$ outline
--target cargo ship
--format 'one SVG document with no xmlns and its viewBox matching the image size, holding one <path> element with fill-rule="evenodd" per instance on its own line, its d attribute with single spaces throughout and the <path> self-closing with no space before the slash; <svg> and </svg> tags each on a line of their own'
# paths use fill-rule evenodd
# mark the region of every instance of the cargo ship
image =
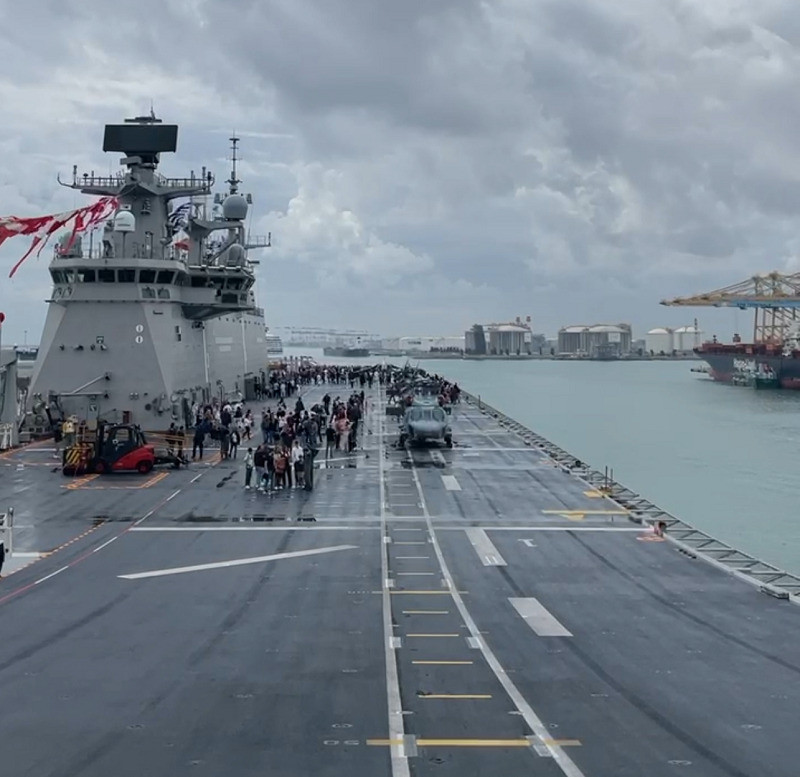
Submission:
<svg viewBox="0 0 800 777">
<path fill-rule="evenodd" d="M 760 387 L 772 386 L 790 389 L 800 389 L 800 351 L 795 346 L 761 343 L 746 344 L 740 343 L 724 344 L 712 341 L 703 344 L 693 351 L 709 365 L 709 374 L 715 381 Z"/>
<path fill-rule="evenodd" d="M 728 308 L 754 311 L 753 341 L 745 344 L 739 334 L 734 334 L 730 345 L 718 342 L 716 336 L 694 349 L 694 353 L 709 365 L 709 374 L 716 381 L 763 388 L 779 387 L 789 389 L 800 389 L 800 273 L 784 274 L 776 271 L 763 275 L 755 275 L 745 281 L 713 291 L 691 296 L 662 301 L 661 305 L 672 306 Z"/>
<path fill-rule="evenodd" d="M 370 351 L 366 348 L 356 347 L 323 347 L 324 356 L 360 358 L 367 357 L 370 355 Z"/>
</svg>

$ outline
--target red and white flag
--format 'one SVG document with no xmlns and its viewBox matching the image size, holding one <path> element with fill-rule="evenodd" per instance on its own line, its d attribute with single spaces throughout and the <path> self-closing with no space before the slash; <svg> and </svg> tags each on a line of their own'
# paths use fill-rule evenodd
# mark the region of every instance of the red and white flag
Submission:
<svg viewBox="0 0 800 777">
<path fill-rule="evenodd" d="M 76 210 L 61 213 L 35 217 L 20 217 L 14 216 L 0 217 L 0 245 L 10 238 L 20 235 L 34 235 L 33 239 L 27 253 L 13 266 L 8 277 L 12 277 L 20 266 L 38 246 L 37 256 L 41 253 L 52 235 L 59 230 L 71 224 L 72 230 L 69 240 L 65 246 L 65 251 L 70 248 L 77 234 L 93 229 L 106 220 L 118 209 L 119 203 L 116 197 L 104 197 L 94 203 Z"/>
</svg>

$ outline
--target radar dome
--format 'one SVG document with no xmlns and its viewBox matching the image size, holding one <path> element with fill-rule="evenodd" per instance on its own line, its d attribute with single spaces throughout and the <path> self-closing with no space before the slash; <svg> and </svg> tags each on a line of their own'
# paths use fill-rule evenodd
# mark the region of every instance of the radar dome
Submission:
<svg viewBox="0 0 800 777">
<path fill-rule="evenodd" d="M 247 217 L 248 205 L 244 196 L 237 194 L 232 194 L 225 198 L 222 208 L 224 218 L 230 220 L 243 220 Z"/>
<path fill-rule="evenodd" d="M 114 230 L 117 232 L 134 232 L 136 225 L 135 215 L 130 210 L 119 210 L 114 217 Z"/>
<path fill-rule="evenodd" d="M 246 253 L 244 247 L 238 243 L 230 246 L 225 253 L 225 265 L 229 267 L 240 267 L 244 266 L 246 258 Z"/>
</svg>

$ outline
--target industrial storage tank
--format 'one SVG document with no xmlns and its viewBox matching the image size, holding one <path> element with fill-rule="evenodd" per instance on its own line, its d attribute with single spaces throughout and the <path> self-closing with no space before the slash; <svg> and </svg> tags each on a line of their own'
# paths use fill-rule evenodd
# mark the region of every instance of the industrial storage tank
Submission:
<svg viewBox="0 0 800 777">
<path fill-rule="evenodd" d="M 699 346 L 702 334 L 696 326 L 685 326 L 674 329 L 673 348 L 679 352 L 692 352 L 695 347 Z"/>
<path fill-rule="evenodd" d="M 645 347 L 647 351 L 656 354 L 671 354 L 675 347 L 674 342 L 674 334 L 673 330 L 667 327 L 658 327 L 647 332 L 645 336 Z"/>
</svg>

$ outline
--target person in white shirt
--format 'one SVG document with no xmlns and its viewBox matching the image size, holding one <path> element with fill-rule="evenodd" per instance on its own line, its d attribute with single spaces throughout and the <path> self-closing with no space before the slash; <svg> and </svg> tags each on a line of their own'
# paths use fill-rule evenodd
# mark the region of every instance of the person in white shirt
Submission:
<svg viewBox="0 0 800 777">
<path fill-rule="evenodd" d="M 302 487 L 304 484 L 304 452 L 298 439 L 295 439 L 291 449 L 291 461 L 294 473 L 294 484 L 296 488 Z"/>
</svg>

